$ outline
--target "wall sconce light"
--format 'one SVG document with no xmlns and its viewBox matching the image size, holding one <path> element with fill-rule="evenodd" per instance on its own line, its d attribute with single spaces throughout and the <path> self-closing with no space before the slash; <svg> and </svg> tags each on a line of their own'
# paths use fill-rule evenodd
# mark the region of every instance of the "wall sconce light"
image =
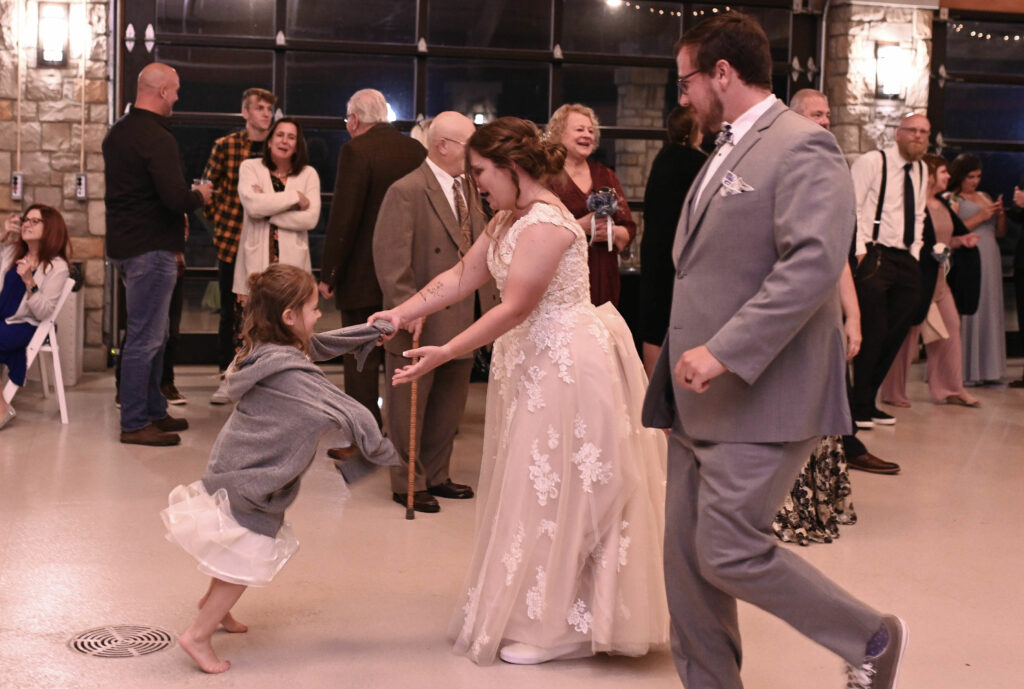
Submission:
<svg viewBox="0 0 1024 689">
<path fill-rule="evenodd" d="M 878 42 L 875 49 L 876 65 L 876 97 L 886 99 L 898 99 L 905 93 L 910 68 L 910 56 L 909 51 L 902 48 L 899 44 Z"/>
<path fill-rule="evenodd" d="M 69 42 L 69 6 L 63 3 L 47 2 L 39 2 L 38 7 L 38 32 L 37 43 L 38 49 L 37 60 L 39 65 L 58 67 L 64 67 L 68 64 Z"/>
</svg>

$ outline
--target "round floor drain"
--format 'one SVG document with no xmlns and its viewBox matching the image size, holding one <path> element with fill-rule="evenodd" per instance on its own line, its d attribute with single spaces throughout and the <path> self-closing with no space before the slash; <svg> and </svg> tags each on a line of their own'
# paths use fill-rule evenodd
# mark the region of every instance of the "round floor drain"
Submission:
<svg viewBox="0 0 1024 689">
<path fill-rule="evenodd" d="M 74 650 L 91 656 L 112 658 L 133 657 L 144 655 L 159 651 L 174 645 L 174 636 L 169 632 L 155 627 L 131 625 L 111 625 L 88 630 L 79 633 L 68 642 L 70 647 Z"/>
</svg>

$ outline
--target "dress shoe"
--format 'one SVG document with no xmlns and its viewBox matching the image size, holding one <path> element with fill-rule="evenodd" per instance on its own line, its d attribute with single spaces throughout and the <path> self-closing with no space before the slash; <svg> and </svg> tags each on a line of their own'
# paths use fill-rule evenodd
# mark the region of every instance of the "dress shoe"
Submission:
<svg viewBox="0 0 1024 689">
<path fill-rule="evenodd" d="M 847 457 L 847 464 L 849 468 L 873 473 L 893 475 L 900 473 L 900 466 L 896 463 L 886 461 L 868 452 L 856 457 Z"/>
<path fill-rule="evenodd" d="M 1024 388 L 1024 378 L 1016 380 L 1010 382 L 1009 385 L 1010 388 Z"/>
<path fill-rule="evenodd" d="M 502 660 L 510 664 L 525 665 L 531 665 L 544 663 L 552 660 L 588 657 L 593 654 L 590 644 L 580 643 L 570 644 L 548 648 L 544 648 L 522 643 L 512 643 L 500 648 L 499 655 Z"/>
<path fill-rule="evenodd" d="M 897 419 L 891 415 L 876 408 L 871 413 L 871 421 L 878 425 L 884 425 L 888 426 L 895 425 Z"/>
<path fill-rule="evenodd" d="M 451 499 L 471 499 L 474 495 L 473 489 L 467 485 L 454 483 L 450 478 L 443 483 L 433 486 L 429 486 L 427 490 L 431 495 Z"/>
<path fill-rule="evenodd" d="M 177 389 L 173 382 L 161 384 L 160 390 L 167 400 L 168 404 L 175 405 L 183 405 L 187 403 L 186 399 Z"/>
<path fill-rule="evenodd" d="M 168 415 L 163 418 L 152 422 L 152 425 L 161 431 L 168 433 L 183 431 L 189 429 L 189 424 L 187 420 L 183 418 L 176 418 Z"/>
<path fill-rule="evenodd" d="M 168 446 L 180 444 L 180 436 L 175 433 L 164 432 L 157 427 L 155 423 L 151 423 L 142 429 L 128 432 L 122 431 L 120 435 L 120 442 L 126 444 L 132 444 L 152 446 Z"/>
<path fill-rule="evenodd" d="M 440 506 L 436 498 L 427 491 L 414 491 L 413 507 L 415 511 L 427 513 L 436 513 L 440 511 Z M 404 507 L 407 507 L 407 493 L 393 493 L 393 500 Z"/>
<path fill-rule="evenodd" d="M 226 380 L 222 380 L 217 389 L 210 397 L 210 403 L 213 405 L 226 405 L 231 403 L 231 400 L 227 392 L 227 384 Z"/>
<path fill-rule="evenodd" d="M 16 412 L 13 406 L 9 406 L 7 411 L 1 419 L 0 417 L 0 429 L 4 428 L 8 423 L 16 417 Z"/>
<path fill-rule="evenodd" d="M 880 632 L 884 630 L 887 644 L 878 655 L 866 656 L 859 667 L 847 664 L 847 689 L 894 689 L 897 685 L 898 676 L 908 637 L 907 623 L 895 615 L 884 615 Z"/>
</svg>

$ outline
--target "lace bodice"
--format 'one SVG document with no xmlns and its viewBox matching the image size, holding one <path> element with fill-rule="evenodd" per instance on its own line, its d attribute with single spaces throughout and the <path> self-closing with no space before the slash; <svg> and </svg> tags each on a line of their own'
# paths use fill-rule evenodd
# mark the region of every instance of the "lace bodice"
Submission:
<svg viewBox="0 0 1024 689">
<path fill-rule="evenodd" d="M 500 293 L 503 298 L 510 266 L 519 236 L 526 227 L 542 223 L 563 227 L 573 232 L 575 239 L 563 255 L 555 275 L 537 306 L 525 322 L 534 322 L 538 317 L 578 307 L 590 303 L 590 296 L 586 238 L 584 232 L 573 216 L 559 206 L 543 203 L 536 203 L 525 215 L 514 222 L 510 228 L 490 245 L 487 258 L 489 270 L 494 277 Z"/>
</svg>

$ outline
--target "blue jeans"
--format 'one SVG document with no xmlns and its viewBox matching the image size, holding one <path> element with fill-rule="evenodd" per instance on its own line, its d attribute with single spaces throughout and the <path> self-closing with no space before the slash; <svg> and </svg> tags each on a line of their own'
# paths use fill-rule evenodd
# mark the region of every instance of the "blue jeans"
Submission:
<svg viewBox="0 0 1024 689">
<path fill-rule="evenodd" d="M 167 401 L 160 389 L 163 358 L 169 330 L 169 307 L 177 276 L 177 268 L 174 253 L 169 251 L 152 251 L 127 259 L 111 259 L 125 281 L 126 307 L 126 334 L 121 356 L 121 380 L 119 389 L 121 405 L 121 429 L 125 432 L 137 431 L 167 416 Z"/>
</svg>

